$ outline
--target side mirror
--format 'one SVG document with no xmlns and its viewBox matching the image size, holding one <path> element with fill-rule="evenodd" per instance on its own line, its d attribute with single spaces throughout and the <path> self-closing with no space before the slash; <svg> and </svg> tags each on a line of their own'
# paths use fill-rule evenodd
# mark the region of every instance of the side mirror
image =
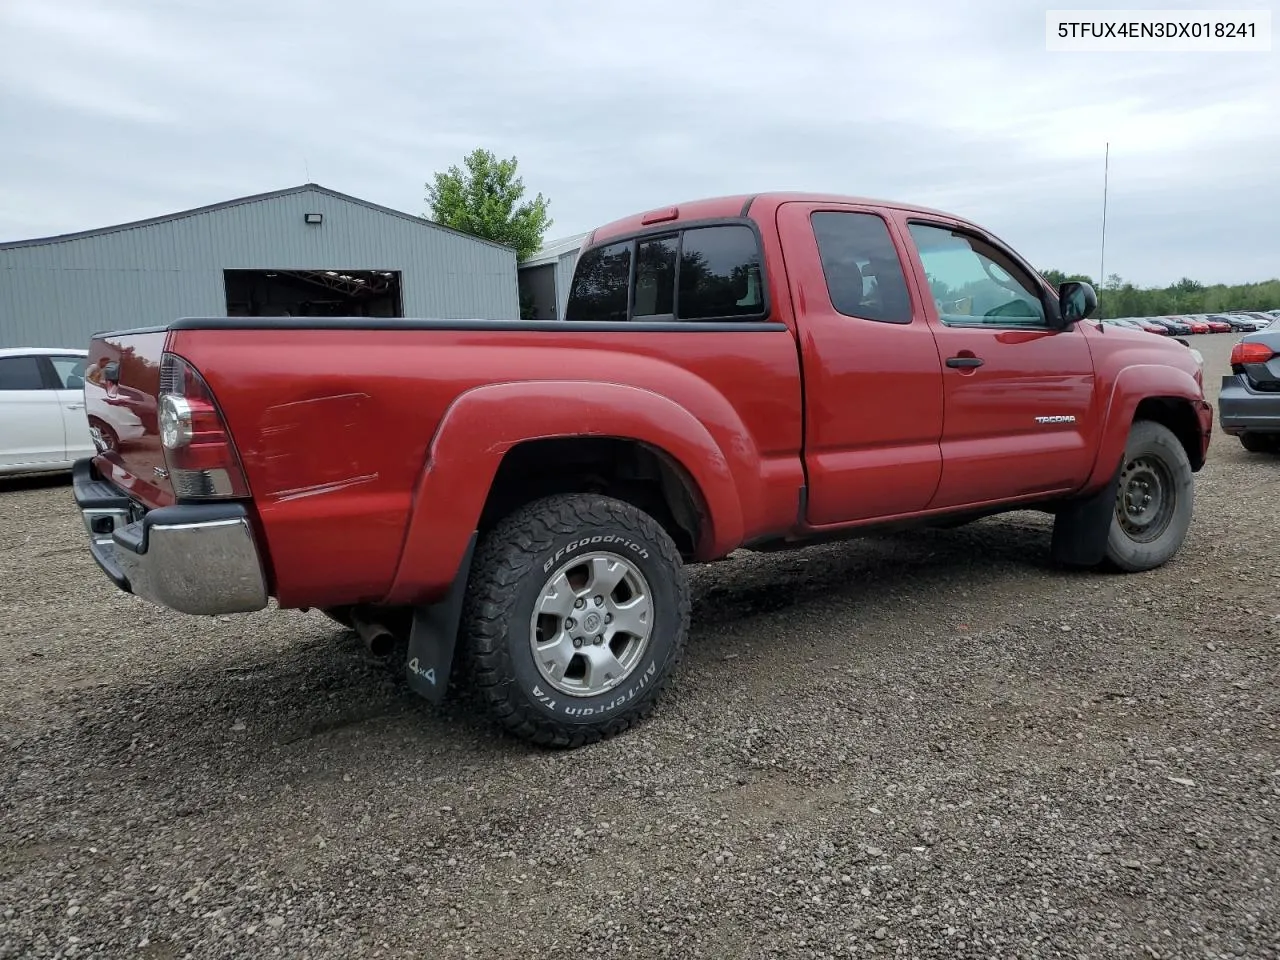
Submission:
<svg viewBox="0 0 1280 960">
<path fill-rule="evenodd" d="M 1066 281 L 1059 286 L 1059 308 L 1062 324 L 1065 327 L 1086 319 L 1097 308 L 1098 302 L 1096 293 L 1090 284 L 1079 281 Z"/>
</svg>

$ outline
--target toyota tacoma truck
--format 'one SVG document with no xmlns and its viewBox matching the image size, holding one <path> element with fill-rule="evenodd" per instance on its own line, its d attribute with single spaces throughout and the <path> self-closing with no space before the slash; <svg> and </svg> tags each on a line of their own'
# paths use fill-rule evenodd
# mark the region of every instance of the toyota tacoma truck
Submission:
<svg viewBox="0 0 1280 960">
<path fill-rule="evenodd" d="M 542 745 L 576 746 L 618 733 L 650 713 L 682 656 L 691 617 L 687 564 L 716 561 L 739 549 L 774 550 L 887 529 L 958 524 L 1004 511 L 1034 508 L 1054 516 L 1050 553 L 1062 565 L 1145 571 L 1167 562 L 1183 543 L 1192 514 L 1193 476 L 1205 463 L 1213 419 L 1196 359 L 1184 343 L 1088 321 L 1097 297 L 1084 282 L 1053 288 L 1017 252 L 978 225 L 940 211 L 891 202 L 789 193 L 708 199 L 638 214 L 596 229 L 583 242 L 563 320 L 523 321 L 355 318 L 200 318 L 94 336 L 90 360 L 99 373 L 85 398 L 90 411 L 121 393 L 155 402 L 145 431 L 76 464 L 73 487 L 94 559 L 119 588 L 188 615 L 220 615 L 278 607 L 323 610 L 393 661 L 414 690 L 438 703 L 451 686 L 472 689 L 507 731 Z"/>
</svg>

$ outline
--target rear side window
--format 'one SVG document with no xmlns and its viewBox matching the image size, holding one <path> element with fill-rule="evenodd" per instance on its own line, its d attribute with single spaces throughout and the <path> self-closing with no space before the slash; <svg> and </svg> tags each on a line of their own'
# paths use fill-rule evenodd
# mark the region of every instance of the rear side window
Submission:
<svg viewBox="0 0 1280 960">
<path fill-rule="evenodd" d="M 913 317 L 903 268 L 884 220 L 877 215 L 865 213 L 824 211 L 812 213 L 811 220 L 832 305 L 842 315 L 890 323 L 909 323 Z"/>
<path fill-rule="evenodd" d="M 762 318 L 767 312 L 759 240 L 751 227 L 737 223 L 691 228 L 670 234 L 638 238 L 589 251 L 578 261 L 566 313 L 567 321 L 672 320 L 734 320 Z M 634 250 L 634 271 L 630 259 Z"/>
<path fill-rule="evenodd" d="M 628 286 L 630 278 L 631 245 L 629 241 L 589 251 L 578 260 L 566 309 L 566 321 L 624 321 L 628 319 Z"/>
<path fill-rule="evenodd" d="M 33 390 L 46 389 L 38 357 L 26 356 L 0 357 L 0 391 Z"/>
<path fill-rule="evenodd" d="M 84 375 L 87 362 L 86 358 L 74 356 L 50 356 L 49 360 L 57 377 L 59 386 L 63 389 L 84 389 Z"/>
</svg>

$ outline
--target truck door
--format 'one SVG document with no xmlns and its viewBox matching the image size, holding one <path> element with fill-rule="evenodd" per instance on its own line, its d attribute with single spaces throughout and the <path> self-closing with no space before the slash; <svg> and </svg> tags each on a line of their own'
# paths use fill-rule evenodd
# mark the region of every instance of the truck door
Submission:
<svg viewBox="0 0 1280 960">
<path fill-rule="evenodd" d="M 940 218 L 903 215 L 898 226 L 911 241 L 910 254 L 918 285 L 932 294 L 926 308 L 944 364 L 945 428 L 942 435 L 942 477 L 929 508 L 944 508 L 1075 490 L 1086 480 L 1092 466 L 1097 434 L 1093 360 L 1086 336 L 1076 327 L 1058 331 L 1048 327 L 1048 289 L 1016 255 L 967 225 Z"/>
<path fill-rule="evenodd" d="M 67 458 L 61 409 L 56 392 L 48 388 L 43 366 L 43 358 L 36 355 L 11 355 L 0 357 L 0 467 L 49 466 L 64 463 Z"/>
<path fill-rule="evenodd" d="M 932 498 L 940 478 L 943 408 L 941 360 L 920 298 L 907 281 L 901 245 L 880 211 L 856 205 L 792 201 L 779 205 L 777 219 L 802 353 L 805 407 L 805 460 L 808 488 L 805 520 L 814 526 L 893 516 L 923 509 Z"/>
</svg>

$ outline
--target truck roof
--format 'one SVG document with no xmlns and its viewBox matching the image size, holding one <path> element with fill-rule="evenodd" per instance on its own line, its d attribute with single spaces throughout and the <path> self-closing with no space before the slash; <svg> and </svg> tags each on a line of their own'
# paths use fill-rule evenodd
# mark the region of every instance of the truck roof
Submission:
<svg viewBox="0 0 1280 960">
<path fill-rule="evenodd" d="M 802 202 L 851 204 L 897 210 L 947 218 L 976 226 L 963 218 L 951 213 L 927 207 L 895 201 L 837 194 L 776 191 L 751 194 L 738 194 L 683 202 L 624 217 L 598 227 L 585 237 L 584 246 L 591 246 L 610 238 L 635 232 L 668 223 L 673 224 L 684 221 L 739 217 L 750 214 L 757 219 L 769 220 L 781 203 L 796 201 Z"/>
</svg>

